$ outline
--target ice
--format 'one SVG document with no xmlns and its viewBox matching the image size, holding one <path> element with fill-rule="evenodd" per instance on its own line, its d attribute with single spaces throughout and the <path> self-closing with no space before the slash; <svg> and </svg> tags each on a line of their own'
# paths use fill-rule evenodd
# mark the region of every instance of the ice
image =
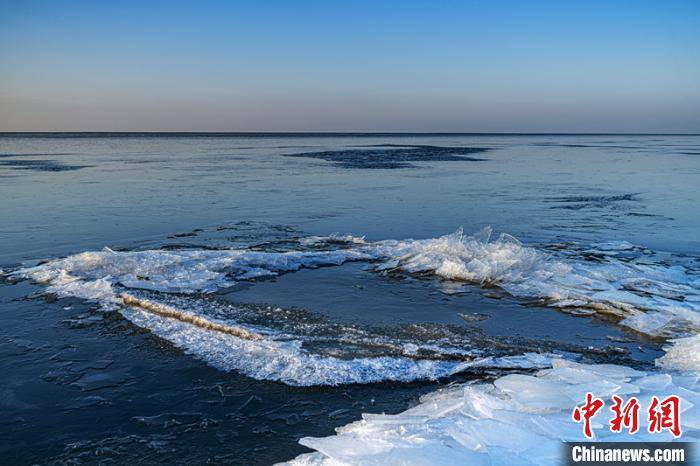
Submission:
<svg viewBox="0 0 700 466">
<path fill-rule="evenodd" d="M 300 456 L 286 464 L 295 465 L 325 465 L 446 464 L 501 464 L 524 465 L 555 464 L 561 461 L 561 441 L 585 441 L 582 426 L 571 420 L 572 407 L 583 403 L 586 389 L 600 392 L 607 405 L 593 420 L 595 440 L 604 441 L 673 441 L 673 437 L 668 433 L 650 434 L 643 428 L 632 437 L 625 431 L 617 435 L 609 430 L 611 387 L 629 385 L 626 392 L 636 393 L 643 407 L 655 395 L 676 394 L 681 397 L 683 440 L 700 437 L 700 417 L 696 402 L 700 397 L 693 377 L 675 377 L 663 372 L 645 372 L 617 365 L 592 365 L 563 360 L 553 360 L 553 368 L 540 371 L 534 376 L 511 374 L 487 383 L 458 385 L 426 395 L 416 407 L 395 415 L 364 415 L 362 420 L 340 427 L 334 436 L 322 438 L 304 437 L 299 442 L 317 452 Z M 573 389 L 571 398 L 563 392 L 567 387 Z"/>
<path fill-rule="evenodd" d="M 106 305 L 113 305 L 117 300 L 112 288 L 112 284 L 109 277 L 94 279 L 96 280 L 81 280 L 71 276 L 63 270 L 50 282 L 50 286 L 46 289 L 48 293 L 52 293 L 60 297 L 75 297 L 83 299 L 101 302 Z"/>
<path fill-rule="evenodd" d="M 571 251 L 556 256 L 537 248 L 525 246 L 510 235 L 502 234 L 493 241 L 491 228 L 487 228 L 471 237 L 460 230 L 453 234 L 431 239 L 367 241 L 364 237 L 337 235 L 299 239 L 300 250 L 269 252 L 240 249 L 203 249 L 123 251 L 90 251 L 11 272 L 14 277 L 31 279 L 47 284 L 46 292 L 96 301 L 109 310 L 124 308 L 119 293 L 131 289 L 152 290 L 165 293 L 209 293 L 241 281 L 323 266 L 338 266 L 350 261 L 375 261 L 378 271 L 402 270 L 407 273 L 433 274 L 447 281 L 465 282 L 498 287 L 516 297 L 561 308 L 577 314 L 598 312 L 620 316 L 621 324 L 652 336 L 675 337 L 657 364 L 668 369 L 700 371 L 700 337 L 687 336 L 700 333 L 700 278 L 693 269 L 678 264 L 670 266 L 664 262 L 622 260 L 615 254 L 602 254 L 603 259 L 591 261 Z M 442 377 L 458 371 L 481 367 L 516 368 L 540 368 L 548 366 L 552 355 L 525 355 L 494 359 L 485 358 L 461 363 L 419 360 L 409 341 L 402 358 L 347 360 L 317 357 L 299 349 L 299 343 L 266 342 L 273 346 L 256 347 L 251 343 L 229 343 L 240 355 L 226 355 L 224 351 L 212 349 L 209 339 L 221 337 L 199 329 L 166 331 L 166 323 L 142 319 L 143 325 L 215 366 L 227 370 L 236 369 L 255 377 L 297 384 L 304 378 L 311 384 L 331 384 Z M 632 393 L 627 380 L 637 375 L 589 373 L 590 369 L 560 365 L 541 377 L 548 380 L 605 376 L 613 385 L 594 386 L 603 393 Z M 522 395 L 524 404 L 537 405 L 544 411 L 566 404 L 564 396 L 577 397 L 581 387 L 568 389 L 548 399 Z M 594 251 L 633 253 L 640 248 L 621 242 L 595 245 Z M 127 310 L 125 314 L 139 318 Z"/>
<path fill-rule="evenodd" d="M 226 250 L 154 250 L 119 252 L 106 248 L 101 251 L 87 252 L 51 261 L 36 267 L 18 270 L 15 275 L 51 284 L 58 292 L 70 282 L 102 279 L 128 287 L 166 292 L 208 292 L 234 285 L 236 279 L 243 280 L 268 275 L 275 275 L 300 269 L 331 265 L 340 265 L 347 261 L 371 259 L 366 253 L 355 250 L 268 252 L 230 249 Z"/>
<path fill-rule="evenodd" d="M 678 336 L 678 328 L 694 332 L 700 331 L 700 278 L 695 271 L 682 265 L 668 266 L 661 262 L 652 264 L 617 259 L 617 252 L 639 249 L 625 241 L 596 244 L 595 251 L 607 251 L 603 260 L 593 262 L 577 256 L 571 251 L 557 257 L 536 248 L 525 246 L 509 235 L 503 234 L 495 240 L 491 240 L 491 229 L 486 229 L 476 235 L 468 236 L 460 230 L 453 234 L 431 239 L 398 241 L 390 240 L 368 243 L 361 250 L 384 261 L 376 270 L 402 270 L 408 273 L 432 274 L 444 279 L 499 287 L 515 297 L 539 301 L 580 314 L 597 312 L 616 315 L 622 318 L 621 324 L 640 332 L 655 336 Z M 580 253 L 592 253 L 592 249 Z"/>
<path fill-rule="evenodd" d="M 664 390 L 672 384 L 672 376 L 668 374 L 654 374 L 641 378 L 637 380 L 637 385 L 642 389 L 659 392 Z"/>
<path fill-rule="evenodd" d="M 690 337 L 674 339 L 669 346 L 664 347 L 666 354 L 656 360 L 657 366 L 670 369 L 700 372 L 700 335 L 695 335 Z"/>
<path fill-rule="evenodd" d="M 591 245 L 591 249 L 588 251 L 595 252 L 613 252 L 634 249 L 635 245 L 626 241 L 611 241 L 607 242 L 595 243 Z"/>
<path fill-rule="evenodd" d="M 313 246 L 321 244 L 365 244 L 366 242 L 364 236 L 355 236 L 348 234 L 344 234 L 335 233 L 327 236 L 309 236 L 302 238 L 300 238 L 299 243 L 306 246 Z"/>
<path fill-rule="evenodd" d="M 640 390 L 636 386 L 615 380 L 610 380 L 600 377 L 573 384 L 566 380 L 554 380 L 550 378 L 546 378 L 517 374 L 510 374 L 499 379 L 493 383 L 501 392 L 509 394 L 512 400 L 523 406 L 523 410 L 543 413 L 574 407 L 589 391 L 599 397 L 609 397 L 614 394 L 620 395 L 636 393 Z"/>
<path fill-rule="evenodd" d="M 471 368 L 506 367 L 529 368 L 550 366 L 551 358 L 547 355 L 530 354 L 500 358 L 483 358 L 469 361 L 420 359 L 417 355 L 422 346 L 409 343 L 405 344 L 405 357 L 382 357 L 345 359 L 315 355 L 302 348 L 302 339 L 291 336 L 283 341 L 264 329 L 258 342 L 216 330 L 223 327 L 239 326 L 234 322 L 222 322 L 201 316 L 188 310 L 175 310 L 166 314 L 123 306 L 139 300 L 134 298 L 125 301 L 121 294 L 123 289 L 143 289 L 174 293 L 206 292 L 232 285 L 235 281 L 293 271 L 306 267 L 338 265 L 350 260 L 367 260 L 376 257 L 369 252 L 349 249 L 330 251 L 294 251 L 282 253 L 236 250 L 155 250 L 119 252 L 106 248 L 101 251 L 83 253 L 17 271 L 16 275 L 48 284 L 47 291 L 62 297 L 70 296 L 97 301 L 107 310 L 118 310 L 135 324 L 147 329 L 214 367 L 227 371 L 236 370 L 253 378 L 279 381 L 292 385 L 331 385 L 442 378 Z M 454 348 L 449 353 L 469 358 L 469 351 Z M 352 240 L 344 237 L 329 239 L 335 242 Z M 212 325 L 193 325 L 196 320 Z M 186 316 L 175 320 L 172 315 Z"/>
<path fill-rule="evenodd" d="M 385 380 L 408 381 L 419 379 L 434 379 L 451 375 L 458 367 L 458 362 L 423 360 L 417 360 L 399 357 L 387 357 L 344 359 L 317 356 L 304 351 L 299 340 L 287 340 L 279 341 L 271 338 L 260 340 L 248 340 L 224 333 L 210 331 L 175 320 L 162 317 L 136 309 L 123 309 L 124 316 L 137 325 L 148 329 L 156 335 L 167 340 L 210 365 L 224 371 L 236 370 L 251 377 L 262 380 L 274 380 L 297 386 L 324 385 L 335 385 L 355 383 L 371 383 Z"/>
<path fill-rule="evenodd" d="M 542 380 L 532 376 L 517 374 L 511 374 L 495 381 L 494 384 L 502 393 L 509 394 L 514 402 L 522 405 L 524 409 L 530 410 L 534 412 L 545 412 L 567 408 L 575 405 L 575 400 L 563 393 L 565 387 L 565 383 Z"/>
<path fill-rule="evenodd" d="M 431 273 L 446 280 L 467 282 L 499 287 L 518 298 L 535 300 L 579 314 L 597 312 L 617 315 L 622 318 L 621 324 L 651 336 L 678 337 L 680 330 L 695 333 L 700 332 L 700 277 L 685 266 L 641 263 L 606 256 L 604 261 L 594 262 L 583 260 L 570 253 L 557 258 L 537 248 L 525 246 L 510 235 L 504 234 L 491 241 L 492 229 L 486 228 L 471 237 L 459 230 L 453 234 L 425 240 L 389 240 L 370 242 L 363 237 L 348 235 L 315 236 L 299 239 L 300 246 L 339 245 L 342 249 L 306 251 L 268 252 L 239 249 L 209 250 L 154 250 L 119 252 L 108 249 L 83 253 L 17 271 L 13 275 L 50 284 L 50 291 L 62 296 L 73 296 L 104 301 L 109 295 L 108 284 L 118 284 L 123 287 L 182 293 L 209 292 L 234 285 L 236 281 L 276 275 L 301 269 L 342 264 L 348 261 L 383 261 L 376 269 L 382 271 L 399 269 L 409 273 Z M 598 244 L 596 250 L 625 251 L 635 247 L 624 242 Z"/>
<path fill-rule="evenodd" d="M 555 355 L 528 352 L 521 355 L 510 356 L 492 357 L 481 358 L 464 363 L 462 367 L 471 367 L 475 368 L 482 367 L 500 368 L 505 369 L 511 368 L 530 369 L 550 367 L 552 364 L 552 358 Z"/>
<path fill-rule="evenodd" d="M 610 364 L 606 364 L 588 365 L 565 359 L 559 359 L 552 362 L 553 371 L 565 369 L 573 369 L 586 373 L 589 381 L 596 378 L 603 377 L 608 380 L 624 382 L 628 382 L 634 377 L 640 377 L 644 375 L 644 372 L 629 367 Z M 568 378 L 564 377 L 562 378 L 568 381 Z"/>
<path fill-rule="evenodd" d="M 268 334 L 259 339 L 246 339 L 233 334 L 215 331 L 178 320 L 160 316 L 137 308 L 125 308 L 120 311 L 128 319 L 135 324 L 150 331 L 217 369 L 228 371 L 235 370 L 255 379 L 280 381 L 295 386 L 362 384 L 384 381 L 400 381 L 405 382 L 422 379 L 433 380 L 467 370 L 472 366 L 458 361 L 418 359 L 406 357 L 387 356 L 346 359 L 316 355 L 307 351 L 302 346 L 304 341 L 283 335 Z M 540 366 L 551 364 L 551 357 L 532 354 L 527 354 L 519 357 L 485 358 L 474 360 L 475 367 L 489 368 L 510 367 L 531 368 L 535 362 Z"/>
</svg>

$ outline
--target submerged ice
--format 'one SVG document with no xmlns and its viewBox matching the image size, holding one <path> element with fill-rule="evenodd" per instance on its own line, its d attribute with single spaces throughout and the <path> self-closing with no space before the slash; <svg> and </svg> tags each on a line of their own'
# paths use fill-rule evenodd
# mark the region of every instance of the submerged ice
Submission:
<svg viewBox="0 0 700 466">
<path fill-rule="evenodd" d="M 226 371 L 236 370 L 254 379 L 280 381 L 292 386 L 334 385 L 396 381 L 406 382 L 423 379 L 432 380 L 452 375 L 473 368 L 520 368 L 527 369 L 549 367 L 553 355 L 530 353 L 518 356 L 490 357 L 474 358 L 466 361 L 452 360 L 436 360 L 394 356 L 339 358 L 310 353 L 302 348 L 303 339 L 281 334 L 268 333 L 264 339 L 249 339 L 221 332 L 211 331 L 176 320 L 163 317 L 135 308 L 122 310 L 125 317 L 140 327 L 147 328 L 156 335 L 176 345 L 187 353 L 205 361 L 215 368 Z"/>
<path fill-rule="evenodd" d="M 304 437 L 299 442 L 317 452 L 299 456 L 288 464 L 295 465 L 316 465 L 453 464 L 489 465 L 494 464 L 530 465 L 555 464 L 561 462 L 561 441 L 585 441 L 581 426 L 571 421 L 572 408 L 583 403 L 587 392 L 604 399 L 607 405 L 593 420 L 595 440 L 611 442 L 620 441 L 670 441 L 674 439 L 669 432 L 649 433 L 642 427 L 633 437 L 625 432 L 613 433 L 609 428 L 611 396 L 617 395 L 625 399 L 635 395 L 642 406 L 648 406 L 652 396 L 678 395 L 681 400 L 681 423 L 684 441 L 700 440 L 700 393 L 696 376 L 649 373 L 617 365 L 591 365 L 555 359 L 552 368 L 542 370 L 533 375 L 512 374 L 501 377 L 490 383 L 456 385 L 425 396 L 417 406 L 395 415 L 377 414 L 364 414 L 363 419 L 337 429 L 337 435 L 323 438 Z"/>
<path fill-rule="evenodd" d="M 236 370 L 254 379 L 278 381 L 297 386 L 330 385 L 377 382 L 387 380 L 407 382 L 418 379 L 435 379 L 451 375 L 461 370 L 460 364 L 454 361 L 419 360 L 402 357 L 382 357 L 343 359 L 314 355 L 302 349 L 302 341 L 295 339 L 278 340 L 273 337 L 259 340 L 251 340 L 220 332 L 206 330 L 177 320 L 166 318 L 136 309 L 125 309 L 122 313 L 135 324 L 147 329 L 214 367 L 226 371 Z"/>
</svg>

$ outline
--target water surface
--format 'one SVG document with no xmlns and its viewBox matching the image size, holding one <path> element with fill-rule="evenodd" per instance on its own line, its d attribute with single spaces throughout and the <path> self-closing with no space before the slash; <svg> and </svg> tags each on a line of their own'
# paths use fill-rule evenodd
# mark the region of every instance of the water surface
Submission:
<svg viewBox="0 0 700 466">
<path fill-rule="evenodd" d="M 528 366 L 493 364 L 452 372 L 463 361 L 537 353 L 650 368 L 668 337 L 695 333 L 696 323 L 685 315 L 664 327 L 652 328 L 649 319 L 624 326 L 627 311 L 591 312 L 590 304 L 631 303 L 648 316 L 662 315 L 670 301 L 691 314 L 698 304 L 700 136 L 535 135 L 157 135 L 63 136 L 1 135 L 0 142 L 0 266 L 5 272 L 0 292 L 5 321 L 0 337 L 0 364 L 5 375 L 0 402 L 6 439 L 2 456 L 18 463 L 119 461 L 268 463 L 287 460 L 307 450 L 296 442 L 302 436 L 324 436 L 366 412 L 399 412 L 439 386 L 469 379 L 486 379 Z M 125 292 L 202 316 L 260 331 L 277 347 L 271 354 L 249 346 L 244 360 L 232 358 L 226 347 L 240 344 L 129 309 L 114 309 L 107 294 L 87 296 L 52 277 L 54 290 L 18 276 L 16 271 L 39 264 L 46 270 L 67 270 L 82 283 L 103 278 L 110 293 Z M 475 253 L 490 269 L 449 270 L 451 257 L 465 259 L 458 243 L 392 243 L 386 240 L 435 239 L 464 227 L 464 242 L 476 233 Z M 498 267 L 514 258 L 521 267 L 526 257 L 528 269 L 549 272 L 561 264 L 575 268 L 564 283 L 556 277 L 527 282 Z M 224 269 L 200 267 L 203 255 L 187 266 L 162 269 L 162 260 L 206 253 L 230 261 Z M 42 262 L 106 247 L 116 252 L 65 264 Z M 551 293 L 554 285 L 570 287 L 591 302 L 570 304 Z M 502 231 L 519 239 L 490 250 Z M 373 257 L 338 260 L 338 254 L 369 254 Z M 594 278 L 609 294 L 581 283 Z M 230 249 L 243 251 L 245 261 L 228 257 Z M 494 229 L 490 238 L 478 236 L 486 224 Z M 128 253 L 151 251 L 138 263 Z M 304 259 L 301 268 L 287 256 L 291 253 Z M 99 269 L 90 265 L 95 257 L 106 262 Z M 300 343 L 302 354 L 283 345 Z M 318 262 L 317 254 L 329 254 L 332 259 Z M 378 382 L 347 385 L 348 380 Z M 355 357 L 369 362 L 353 366 Z M 298 363 L 309 354 L 312 362 Z"/>
</svg>

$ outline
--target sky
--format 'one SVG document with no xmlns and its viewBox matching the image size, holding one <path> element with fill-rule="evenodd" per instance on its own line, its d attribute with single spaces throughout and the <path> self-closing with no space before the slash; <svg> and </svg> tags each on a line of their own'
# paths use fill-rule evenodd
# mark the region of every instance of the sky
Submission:
<svg viewBox="0 0 700 466">
<path fill-rule="evenodd" d="M 607 132 L 700 133 L 700 1 L 433 1 L 208 1 L 0 1 L 0 131 L 332 131 L 459 132 Z"/>
</svg>

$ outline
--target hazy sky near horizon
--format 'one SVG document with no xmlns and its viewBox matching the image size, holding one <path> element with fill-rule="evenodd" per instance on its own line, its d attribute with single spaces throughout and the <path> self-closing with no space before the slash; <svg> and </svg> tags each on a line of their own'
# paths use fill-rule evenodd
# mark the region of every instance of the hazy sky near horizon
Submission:
<svg viewBox="0 0 700 466">
<path fill-rule="evenodd" d="M 515 132 L 700 132 L 700 1 L 439 1 L 198 1 L 0 1 L 0 131 L 424 131 Z"/>
</svg>

